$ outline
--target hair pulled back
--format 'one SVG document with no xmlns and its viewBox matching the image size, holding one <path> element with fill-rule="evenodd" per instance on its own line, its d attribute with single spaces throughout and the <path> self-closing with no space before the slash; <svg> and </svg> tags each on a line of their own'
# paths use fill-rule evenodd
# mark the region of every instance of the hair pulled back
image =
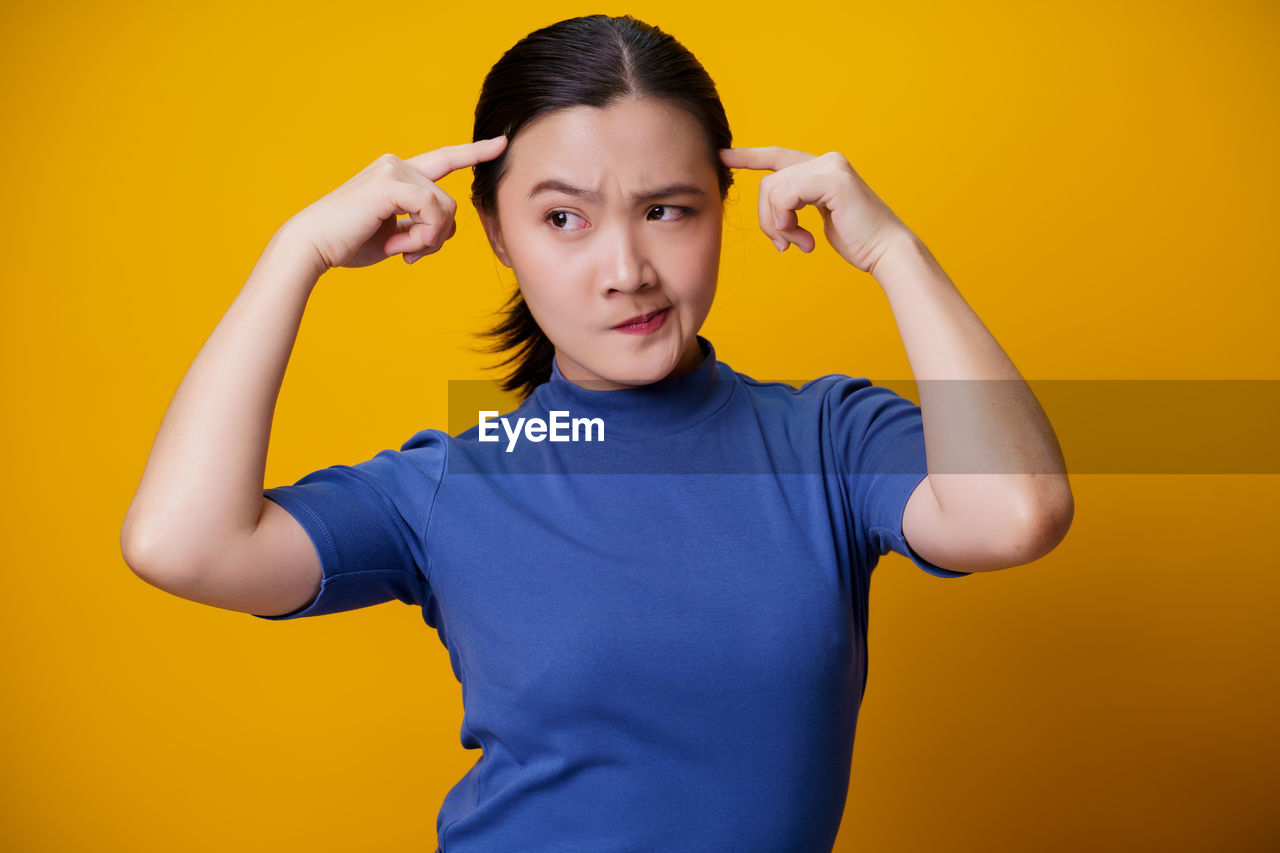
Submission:
<svg viewBox="0 0 1280 853">
<path fill-rule="evenodd" d="M 672 36 L 631 16 L 592 15 L 563 20 L 528 34 L 502 56 L 485 77 L 475 111 L 473 142 L 505 135 L 509 142 L 500 157 L 474 165 L 471 201 L 488 215 L 497 216 L 497 188 L 508 170 L 507 153 L 522 127 L 545 114 L 576 106 L 604 108 L 623 98 L 652 97 L 692 114 L 703 130 L 711 158 L 717 170 L 722 204 L 733 181 L 732 170 L 722 163 L 717 150 L 733 145 L 730 128 L 713 80 L 691 52 Z M 512 365 L 501 386 L 526 398 L 551 376 L 554 346 L 535 321 L 518 286 L 502 308 L 502 321 L 481 335 L 492 339 L 485 352 L 511 352 L 498 366 Z"/>
</svg>

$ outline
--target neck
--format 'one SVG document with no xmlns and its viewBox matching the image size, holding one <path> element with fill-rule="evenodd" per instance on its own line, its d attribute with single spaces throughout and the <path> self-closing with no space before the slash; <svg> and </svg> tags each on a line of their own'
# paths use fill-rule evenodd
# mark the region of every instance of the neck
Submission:
<svg viewBox="0 0 1280 853">
<path fill-rule="evenodd" d="M 594 390 L 570 381 L 560 371 L 558 362 L 554 360 L 551 380 L 539 387 L 531 399 L 537 407 L 548 410 L 567 410 L 574 417 L 603 417 L 607 436 L 623 438 L 647 438 L 671 433 L 700 421 L 722 405 L 732 387 L 731 374 L 717 371 L 715 351 L 710 342 L 697 335 L 693 342 L 698 358 L 689 366 L 682 357 L 681 365 L 664 379 L 646 385 L 625 387 L 618 390 Z"/>
<path fill-rule="evenodd" d="M 596 391 L 612 391 L 634 389 L 645 385 L 622 384 L 608 379 L 597 377 L 588 377 L 580 367 L 569 359 L 568 365 L 557 349 L 554 362 L 563 378 L 585 389 Z M 699 342 L 699 338 L 696 334 L 688 343 L 677 364 L 670 372 L 656 381 L 660 382 L 670 380 L 688 373 L 703 363 L 706 353 Z"/>
</svg>

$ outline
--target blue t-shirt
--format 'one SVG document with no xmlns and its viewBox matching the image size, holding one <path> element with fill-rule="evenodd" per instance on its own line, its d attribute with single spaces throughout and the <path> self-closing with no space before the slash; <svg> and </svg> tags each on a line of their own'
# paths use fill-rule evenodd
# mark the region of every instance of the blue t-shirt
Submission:
<svg viewBox="0 0 1280 853">
<path fill-rule="evenodd" d="M 709 340 L 697 337 L 706 357 L 694 371 L 647 386 L 613 391 L 588 390 L 566 380 L 558 370 L 501 423 L 473 427 L 453 437 L 430 428 L 358 465 L 335 465 L 263 493 L 291 513 L 312 537 L 324 570 L 317 600 L 276 620 L 325 614 L 396 599 L 419 606 L 447 649 L 463 698 L 462 745 L 483 753 L 444 799 L 436 824 L 442 853 L 513 851 L 830 851 L 836 837 L 847 794 L 856 717 L 866 683 L 867 605 L 871 572 L 881 555 L 894 550 L 938 577 L 965 576 L 929 563 L 909 549 L 901 531 L 905 503 L 927 472 L 920 407 L 864 378 L 829 374 L 801 386 L 755 381 L 718 361 Z M 544 433 L 516 431 L 519 417 L 544 421 Z M 575 440 L 568 419 L 584 419 Z"/>
</svg>

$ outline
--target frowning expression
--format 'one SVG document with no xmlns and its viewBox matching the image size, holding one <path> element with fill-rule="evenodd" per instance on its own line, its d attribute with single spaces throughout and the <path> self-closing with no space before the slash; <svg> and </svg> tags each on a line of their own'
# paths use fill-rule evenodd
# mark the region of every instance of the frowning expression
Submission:
<svg viewBox="0 0 1280 853">
<path fill-rule="evenodd" d="M 652 98 L 626 99 L 602 109 L 580 105 L 546 114 L 522 128 L 507 147 L 507 171 L 497 190 L 497 221 L 480 213 L 495 254 L 514 272 L 530 312 L 556 348 L 557 363 L 566 379 L 593 389 L 612 389 L 647 384 L 691 370 L 703 358 L 695 338 L 711 308 L 718 274 L 723 216 L 714 156 L 696 119 L 685 111 Z M 619 328 L 626 320 L 658 311 L 662 312 L 647 324 Z"/>
</svg>

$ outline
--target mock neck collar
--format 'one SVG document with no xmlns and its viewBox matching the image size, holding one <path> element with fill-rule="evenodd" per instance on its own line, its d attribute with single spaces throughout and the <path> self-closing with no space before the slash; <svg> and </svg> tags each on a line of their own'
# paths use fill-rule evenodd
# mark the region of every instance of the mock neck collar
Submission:
<svg viewBox="0 0 1280 853">
<path fill-rule="evenodd" d="M 584 388 L 565 378 L 554 358 L 550 380 L 537 387 L 533 400 L 548 411 L 567 410 L 570 417 L 603 418 L 606 438 L 648 438 L 675 433 L 703 420 L 723 405 L 732 391 L 733 377 L 727 365 L 718 365 L 714 347 L 707 338 L 697 335 L 697 341 L 704 354 L 703 360 L 689 372 L 646 385 L 614 390 L 593 390 Z"/>
</svg>

